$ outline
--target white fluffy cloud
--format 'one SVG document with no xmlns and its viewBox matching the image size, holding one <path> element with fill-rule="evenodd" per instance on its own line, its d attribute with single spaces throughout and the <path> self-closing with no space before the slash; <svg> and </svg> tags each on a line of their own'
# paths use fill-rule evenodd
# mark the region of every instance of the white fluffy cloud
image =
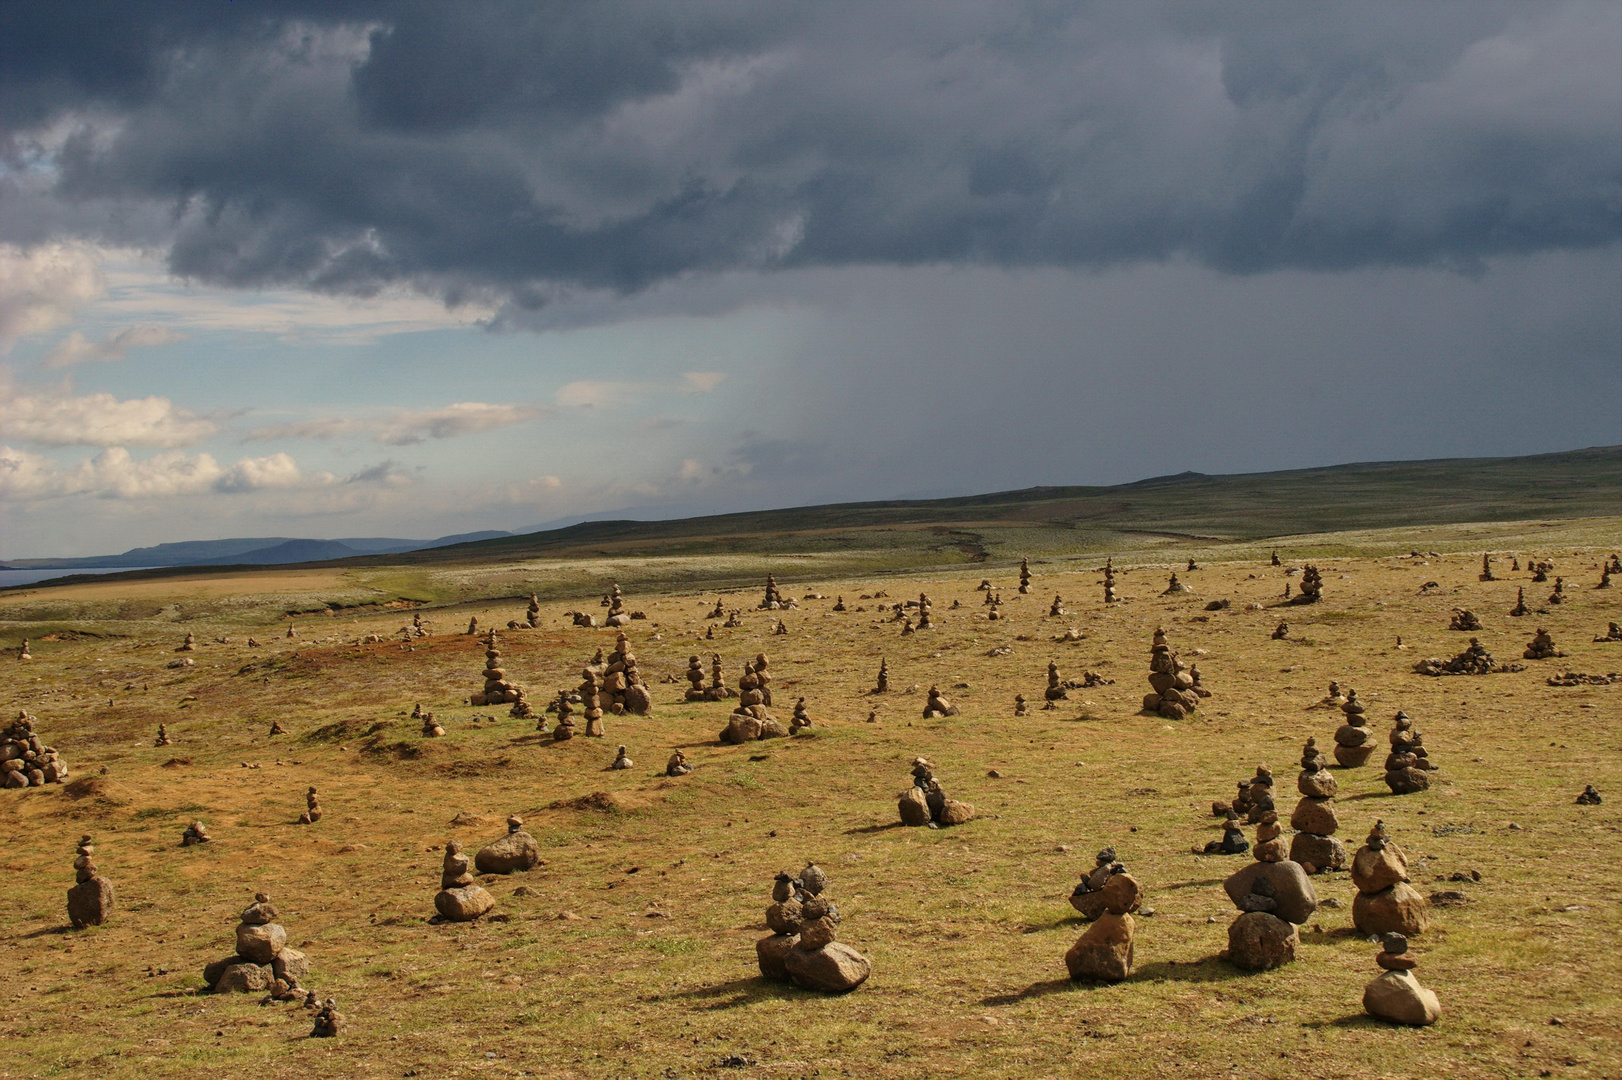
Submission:
<svg viewBox="0 0 1622 1080">
<path fill-rule="evenodd" d="M 221 424 L 178 407 L 168 398 L 153 396 L 137 399 L 120 400 L 105 392 L 79 396 L 63 393 L 21 394 L 0 386 L 0 437 L 49 446 L 81 445 L 111 447 L 132 445 L 171 448 L 194 444 L 221 431 Z"/>
<path fill-rule="evenodd" d="M 27 249 L 0 243 L 0 353 L 5 353 L 23 335 L 46 331 L 65 324 L 78 306 L 98 298 L 105 290 L 98 255 L 85 245 L 47 244 Z"/>
<path fill-rule="evenodd" d="M 446 439 L 494 430 L 551 415 L 556 410 L 544 405 L 465 402 L 425 411 L 403 411 L 372 418 L 326 418 L 255 428 L 246 438 L 251 441 L 292 438 L 334 439 L 353 434 L 365 435 L 384 445 L 402 446 L 420 443 L 430 439 Z"/>
<path fill-rule="evenodd" d="M 110 362 L 123 360 L 131 348 L 150 347 L 174 343 L 185 339 L 186 335 L 154 324 L 139 324 L 120 331 L 101 341 L 95 342 L 89 340 L 80 331 L 74 331 L 45 356 L 43 366 L 47 368 L 60 368 L 88 362 Z"/>
<path fill-rule="evenodd" d="M 315 488 L 339 483 L 338 478 L 327 472 L 303 473 L 293 458 L 284 453 L 243 459 L 227 467 L 207 453 L 189 455 L 174 450 L 137 461 L 124 447 L 111 447 L 74 465 L 64 466 L 45 456 L 0 445 L 0 498 L 27 501 L 82 495 L 131 500 L 214 493 L 235 494 L 272 489 Z"/>
</svg>

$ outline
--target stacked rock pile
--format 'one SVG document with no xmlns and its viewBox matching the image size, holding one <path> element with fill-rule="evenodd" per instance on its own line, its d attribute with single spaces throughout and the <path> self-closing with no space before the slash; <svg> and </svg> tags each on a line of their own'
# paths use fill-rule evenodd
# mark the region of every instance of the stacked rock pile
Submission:
<svg viewBox="0 0 1622 1080">
<path fill-rule="evenodd" d="M 840 916 L 836 906 L 826 896 L 826 874 L 810 863 L 797 878 L 781 871 L 776 877 L 766 921 L 773 934 L 757 942 L 757 960 L 763 977 L 829 993 L 843 993 L 855 989 L 871 975 L 871 963 L 863 954 L 836 940 Z"/>
<path fill-rule="evenodd" d="M 1477 579 L 1484 582 L 1495 581 L 1496 579 L 1492 571 L 1492 560 L 1489 554 L 1482 554 L 1482 569 Z"/>
<path fill-rule="evenodd" d="M 1375 748 L 1370 741 L 1372 733 L 1367 727 L 1366 708 L 1357 698 L 1355 689 L 1348 689 L 1345 700 L 1340 706 L 1346 721 L 1335 733 L 1335 758 L 1339 765 L 1350 768 L 1359 767 L 1365 764 Z"/>
<path fill-rule="evenodd" d="M 1182 593 L 1191 592 L 1191 588 L 1179 580 L 1177 573 L 1173 571 L 1170 576 L 1168 585 L 1161 595 L 1170 595 Z"/>
<path fill-rule="evenodd" d="M 1412 973 L 1418 962 L 1408 951 L 1407 936 L 1394 932 L 1383 935 L 1381 952 L 1376 956 L 1376 962 L 1383 972 L 1365 987 L 1363 1001 L 1365 1012 L 1377 1018 L 1413 1026 L 1428 1026 L 1439 1018 L 1441 1010 L 1436 994 L 1421 985 Z"/>
<path fill-rule="evenodd" d="M 1318 749 L 1315 739 L 1309 738 L 1302 752 L 1298 789 L 1302 796 L 1291 816 L 1290 825 L 1297 830 L 1290 847 L 1290 859 L 1299 864 L 1308 875 L 1328 870 L 1340 870 L 1346 865 L 1348 854 L 1344 844 L 1333 836 L 1338 829 L 1338 819 L 1334 807 L 1337 783 L 1328 769 L 1327 760 Z"/>
<path fill-rule="evenodd" d="M 1483 628 L 1480 619 L 1471 611 L 1467 609 L 1454 609 L 1449 626 L 1449 630 L 1466 632 L 1479 631 Z"/>
<path fill-rule="evenodd" d="M 1493 673 L 1524 671 L 1524 666 L 1516 664 L 1499 664 L 1477 638 L 1471 638 L 1468 648 L 1453 658 L 1445 661 L 1438 658 L 1427 658 L 1416 663 L 1414 669 L 1417 673 L 1433 676 L 1460 675 L 1483 675 Z"/>
<path fill-rule="evenodd" d="M 790 600 L 786 600 L 782 597 L 773 576 L 768 573 L 763 599 L 759 606 L 759 610 L 786 610 L 793 609 L 797 606 Z"/>
<path fill-rule="evenodd" d="M 692 773 L 692 767 L 687 761 L 681 750 L 677 749 L 672 754 L 668 760 L 665 772 L 666 777 L 676 777 Z"/>
<path fill-rule="evenodd" d="M 629 757 L 625 745 L 618 746 L 616 756 L 609 766 L 609 770 L 627 770 L 633 767 L 634 763 Z"/>
<path fill-rule="evenodd" d="M 877 674 L 875 687 L 870 693 L 879 694 L 888 692 L 889 687 L 888 680 L 888 675 L 887 660 L 881 656 L 881 664 Z"/>
<path fill-rule="evenodd" d="M 154 747 L 161 747 L 171 745 L 171 741 L 167 734 L 166 725 L 160 723 L 156 739 L 155 738 Z"/>
<path fill-rule="evenodd" d="M 1103 588 L 1104 592 L 1103 601 L 1107 604 L 1119 602 L 1119 598 L 1115 590 L 1115 576 L 1112 565 L 1112 556 L 1106 559 L 1106 565 L 1104 569 Z"/>
<path fill-rule="evenodd" d="M 194 634 L 189 631 L 185 636 L 183 643 L 174 651 L 181 652 L 185 652 L 196 651 L 197 646 Z"/>
<path fill-rule="evenodd" d="M 966 823 L 976 815 L 972 805 L 948 798 L 932 771 L 932 764 L 920 756 L 912 761 L 913 785 L 898 798 L 898 808 L 901 824 L 908 826 L 948 826 Z"/>
<path fill-rule="evenodd" d="M 425 710 L 421 712 L 420 717 L 422 724 L 421 732 L 422 737 L 429 738 L 443 737 L 446 733 L 435 717 L 434 713 Z"/>
<path fill-rule="evenodd" d="M 772 678 L 768 671 L 769 661 L 764 653 L 759 653 L 752 662 L 746 661 L 743 675 L 740 679 L 738 687 L 740 698 L 754 690 L 759 693 L 759 700 L 750 702 L 770 707 L 773 703 L 770 685 Z"/>
<path fill-rule="evenodd" d="M 32 717 L 23 710 L 0 734 L 0 782 L 0 786 L 7 788 L 21 788 L 65 781 L 69 775 L 67 767 L 54 748 L 43 743 L 34 730 Z"/>
<path fill-rule="evenodd" d="M 95 849 L 90 835 L 81 835 L 74 862 L 75 885 L 67 890 L 67 910 L 71 925 L 76 930 L 103 923 L 111 912 L 116 897 L 112 884 L 98 873 L 94 858 Z"/>
<path fill-rule="evenodd" d="M 781 723 L 766 710 L 770 700 L 769 675 L 766 671 L 767 660 L 763 653 L 753 661 L 746 661 L 743 675 L 739 681 L 739 703 L 718 738 L 724 743 L 735 744 L 783 736 L 788 733 Z"/>
<path fill-rule="evenodd" d="M 1394 794 L 1410 794 L 1427 790 L 1430 784 L 1429 773 L 1437 767 L 1429 761 L 1421 733 L 1414 729 L 1412 719 L 1400 710 L 1394 719 L 1394 726 L 1389 735 L 1390 751 L 1385 763 L 1385 782 Z"/>
<path fill-rule="evenodd" d="M 1597 643 L 1622 641 L 1622 624 L 1613 621 L 1609 623 L 1607 633 L 1602 636 L 1595 636 L 1593 640 Z"/>
<path fill-rule="evenodd" d="M 1351 865 L 1351 878 L 1358 892 L 1353 904 L 1353 923 L 1360 933 L 1376 936 L 1394 932 L 1410 937 L 1422 934 L 1429 924 L 1429 901 L 1410 885 L 1405 855 L 1389 837 L 1381 821 L 1376 821 L 1363 847 L 1354 856 Z"/>
<path fill-rule="evenodd" d="M 1553 605 L 1565 603 L 1567 598 L 1564 591 L 1563 578 L 1557 577 L 1552 591 L 1546 602 Z"/>
<path fill-rule="evenodd" d="M 685 694 L 685 700 L 692 702 L 707 700 L 704 685 L 704 670 L 699 656 L 695 654 L 689 657 L 688 666 L 684 676 L 690 684 Z"/>
<path fill-rule="evenodd" d="M 1158 627 L 1154 633 L 1151 651 L 1150 672 L 1148 678 L 1153 691 L 1142 700 L 1145 712 L 1153 712 L 1170 719 L 1181 719 L 1195 710 L 1201 696 L 1193 691 L 1194 679 L 1170 647 L 1164 630 Z"/>
<path fill-rule="evenodd" d="M 483 689 L 469 696 L 469 704 L 475 707 L 490 705 L 517 703 L 522 697 L 522 690 L 506 680 L 504 669 L 500 666 L 501 654 L 497 646 L 496 634 L 492 629 L 486 639 L 485 668 L 481 674 L 484 680 Z"/>
<path fill-rule="evenodd" d="M 1241 913 L 1229 927 L 1227 958 L 1237 966 L 1250 970 L 1268 970 L 1293 961 L 1299 942 L 1298 926 L 1308 920 L 1319 904 L 1309 876 L 1297 862 L 1284 858 L 1276 812 L 1268 811 L 1258 825 L 1254 853 L 1257 860 L 1229 877 L 1224 883 L 1224 890 Z"/>
<path fill-rule="evenodd" d="M 18 661 L 28 661 L 32 659 L 29 640 L 24 638 L 21 643 L 17 655 Z"/>
<path fill-rule="evenodd" d="M 918 602 L 919 618 L 915 629 L 922 630 L 932 629 L 933 625 L 931 620 L 932 608 L 932 602 L 926 593 L 920 592 Z"/>
<path fill-rule="evenodd" d="M 324 816 L 318 802 L 316 786 L 308 786 L 306 796 L 307 810 L 299 817 L 299 824 L 312 824 L 319 821 Z"/>
<path fill-rule="evenodd" d="M 539 847 L 536 839 L 523 828 L 523 819 L 515 814 L 507 817 L 507 834 L 481 848 L 475 853 L 474 864 L 480 874 L 507 874 L 532 870 L 539 862 Z"/>
<path fill-rule="evenodd" d="M 600 694 L 601 682 L 596 666 L 592 665 L 582 669 L 582 681 L 577 691 L 582 707 L 582 713 L 586 720 L 585 736 L 600 737 L 604 735 Z M 574 733 L 572 722 L 568 725 L 569 735 L 559 734 L 565 726 L 564 718 L 560 716 L 558 728 L 554 733 L 554 739 L 565 740 Z"/>
<path fill-rule="evenodd" d="M 1203 846 L 1196 845 L 1192 848 L 1193 854 L 1218 855 L 1241 854 L 1249 850 L 1250 846 L 1241 829 L 1237 812 L 1230 808 L 1225 810 L 1223 827 L 1224 833 L 1221 839 L 1206 842 Z"/>
<path fill-rule="evenodd" d="M 211 842 L 212 838 L 208 835 L 205 824 L 199 819 L 195 819 L 183 830 L 181 846 L 192 846 Z"/>
<path fill-rule="evenodd" d="M 478 628 L 478 621 L 476 616 L 470 616 L 467 628 L 465 632 L 466 636 L 473 636 L 477 634 Z"/>
<path fill-rule="evenodd" d="M 1603 801 L 1602 796 L 1592 783 L 1585 786 L 1584 791 L 1578 795 L 1575 801 L 1577 805 L 1601 805 Z"/>
<path fill-rule="evenodd" d="M 1234 813 L 1245 818 L 1249 824 L 1258 824 L 1263 814 L 1276 809 L 1274 798 L 1274 778 L 1270 769 L 1264 764 L 1259 764 L 1253 777 L 1238 782 L 1238 790 L 1231 806 Z M 1217 808 L 1214 803 L 1213 810 Z"/>
<path fill-rule="evenodd" d="M 1132 975 L 1135 925 L 1131 914 L 1140 907 L 1143 889 L 1115 858 L 1113 850 L 1107 849 L 1100 856 L 1107 854 L 1112 858 L 1105 879 L 1096 891 L 1097 901 L 1101 908 L 1089 927 L 1068 950 L 1064 958 L 1070 978 L 1109 982 L 1122 981 Z"/>
<path fill-rule="evenodd" d="M 286 946 L 286 931 L 276 920 L 278 912 L 267 894 L 260 892 L 242 913 L 236 932 L 236 953 L 207 965 L 203 970 L 203 978 L 208 988 L 217 993 L 270 991 L 277 997 L 287 998 L 309 974 L 309 963 L 304 953 Z"/>
<path fill-rule="evenodd" d="M 1113 847 L 1106 847 L 1096 854 L 1094 867 L 1084 871 L 1069 898 L 1070 905 L 1088 922 L 1095 920 L 1107 910 L 1103 890 L 1113 874 L 1125 874 L 1126 868 L 1118 859 L 1117 853 Z"/>
<path fill-rule="evenodd" d="M 1059 594 L 1055 594 L 1053 602 L 1050 606 L 1049 617 L 1064 617 L 1067 613 L 1063 605 L 1062 598 Z"/>
<path fill-rule="evenodd" d="M 959 715 L 959 709 L 946 699 L 937 686 L 933 685 L 928 690 L 926 703 L 922 711 L 922 718 L 927 719 L 955 716 Z"/>
<path fill-rule="evenodd" d="M 1524 651 L 1523 659 L 1536 660 L 1560 657 L 1565 655 L 1558 651 L 1552 637 L 1544 628 L 1540 627 Z"/>
<path fill-rule="evenodd" d="M 637 669 L 637 661 L 625 633 L 617 635 L 615 650 L 609 654 L 604 664 L 602 678 L 602 695 L 606 700 L 606 710 L 616 715 L 627 713 L 646 715 L 651 709 L 651 696 Z"/>
<path fill-rule="evenodd" d="M 1531 613 L 1524 600 L 1524 587 L 1518 587 L 1517 592 L 1517 603 L 1508 614 L 1514 617 L 1522 617 Z"/>
<path fill-rule="evenodd" d="M 1315 565 L 1309 565 L 1304 566 L 1298 594 L 1291 602 L 1298 605 L 1308 604 L 1317 602 L 1321 599 L 1322 587 L 1322 581 L 1321 574 Z"/>
<path fill-rule="evenodd" d="M 457 841 L 447 841 L 442 867 L 441 890 L 435 895 L 434 904 L 439 918 L 445 921 L 460 922 L 474 921 L 494 908 L 496 902 L 490 893 L 475 883 L 469 868 L 470 861 Z"/>
<path fill-rule="evenodd" d="M 315 1015 L 311 1035 L 316 1038 L 335 1037 L 343 1032 L 347 1028 L 346 1018 L 337 1010 L 336 999 L 329 997 Z"/>
<path fill-rule="evenodd" d="M 1067 698 L 1067 688 L 1060 678 L 1056 661 L 1050 660 L 1048 667 L 1048 684 L 1044 694 L 1046 704 L 1044 709 L 1054 709 L 1058 707 L 1053 703 Z"/>
<path fill-rule="evenodd" d="M 1542 583 L 1547 582 L 1549 573 L 1554 569 L 1554 564 L 1548 560 L 1530 561 L 1529 566 L 1533 574 L 1532 581 L 1536 583 Z"/>
<path fill-rule="evenodd" d="M 1030 593 L 1030 585 L 1032 578 L 1029 568 L 1028 558 L 1022 558 L 1020 569 L 1020 577 L 1018 591 L 1021 595 Z"/>
<path fill-rule="evenodd" d="M 1021 694 L 1016 694 L 1015 701 L 1014 716 L 1021 717 L 1028 715 L 1026 697 Z"/>
<path fill-rule="evenodd" d="M 623 598 L 617 583 L 611 583 L 611 589 L 609 594 L 605 596 L 603 605 L 609 609 L 604 621 L 604 625 L 610 627 L 622 627 L 632 620 L 632 614 L 625 610 L 623 604 Z"/>
<path fill-rule="evenodd" d="M 800 697 L 796 702 L 790 722 L 790 733 L 793 734 L 815 725 L 815 720 L 808 710 L 805 697 Z"/>
</svg>

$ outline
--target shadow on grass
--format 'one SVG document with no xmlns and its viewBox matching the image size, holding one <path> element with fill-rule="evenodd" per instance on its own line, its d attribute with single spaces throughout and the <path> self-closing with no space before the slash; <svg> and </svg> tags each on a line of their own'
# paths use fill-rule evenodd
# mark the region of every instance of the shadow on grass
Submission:
<svg viewBox="0 0 1622 1080">
<path fill-rule="evenodd" d="M 50 927 L 43 927 L 25 934 L 17 935 L 11 940 L 28 940 L 53 935 L 65 935 L 73 932 L 73 928 L 69 925 L 59 925 Z"/>
<path fill-rule="evenodd" d="M 1318 944 L 1330 944 L 1341 941 L 1350 940 L 1363 940 L 1366 936 L 1354 927 L 1339 927 L 1328 930 L 1300 930 L 1299 935 L 1303 942 Z"/>
<path fill-rule="evenodd" d="M 1161 891 L 1167 891 L 1195 887 L 1203 888 L 1221 885 L 1226 880 L 1225 876 L 1217 878 L 1176 882 L 1161 886 Z"/>
<path fill-rule="evenodd" d="M 897 821 L 883 824 L 855 827 L 845 830 L 845 835 L 870 834 L 907 827 L 902 823 Z"/>
<path fill-rule="evenodd" d="M 1152 981 L 1202 983 L 1239 980 L 1249 978 L 1259 973 L 1243 970 L 1216 955 L 1195 961 L 1187 962 L 1160 961 L 1144 965 L 1136 970 L 1130 981 L 1148 982 Z"/>
<path fill-rule="evenodd" d="M 1095 985 L 1087 982 L 1076 982 L 1066 978 L 1034 983 L 1015 993 L 991 996 L 981 999 L 980 1004 L 987 1006 L 1004 1006 L 1071 990 L 1079 990 Z"/>
<path fill-rule="evenodd" d="M 709 1002 L 699 1007 L 707 1011 L 718 1011 L 746 1006 L 770 1000 L 798 1000 L 821 996 L 787 984 L 775 982 L 762 976 L 737 979 L 721 984 L 684 991 L 668 996 Z"/>
<path fill-rule="evenodd" d="M 1308 1029 L 1336 1028 L 1341 1029 L 1388 1030 L 1402 1026 L 1385 1022 L 1360 1012 L 1343 1016 L 1333 1020 L 1315 1021 L 1302 1021 L 1301 1026 Z"/>
<path fill-rule="evenodd" d="M 1079 915 L 1058 918 L 1046 923 L 1035 923 L 1026 925 L 1021 932 L 1025 934 L 1033 934 L 1066 927 L 1084 925 L 1087 921 Z"/>
<path fill-rule="evenodd" d="M 1367 799 L 1387 799 L 1396 797 L 1394 793 L 1388 791 L 1384 792 L 1376 791 L 1366 792 L 1340 798 L 1339 801 L 1344 802 L 1359 801 Z"/>
</svg>

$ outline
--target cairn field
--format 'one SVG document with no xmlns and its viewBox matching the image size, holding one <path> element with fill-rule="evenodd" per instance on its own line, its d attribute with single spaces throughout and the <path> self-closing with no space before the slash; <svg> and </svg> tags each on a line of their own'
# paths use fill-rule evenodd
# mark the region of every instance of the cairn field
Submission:
<svg viewBox="0 0 1622 1080">
<path fill-rule="evenodd" d="M 1617 1077 L 1622 1066 L 1622 684 L 1551 687 L 1552 674 L 1622 672 L 1622 642 L 1593 642 L 1622 616 L 1622 588 L 1593 588 L 1622 537 L 1622 518 L 1413 527 L 1228 544 L 1164 536 L 1104 551 L 1053 530 L 1014 531 L 921 569 L 894 551 L 604 556 L 554 563 L 237 571 L 37 587 L 0 593 L 0 720 L 26 710 L 72 770 L 68 783 L 0 792 L 6 887 L 0 898 L 0 1077 L 812 1077 Z M 1378 818 L 1405 851 L 1420 893 L 1454 892 L 1411 946 L 1444 1011 L 1434 1027 L 1402 1029 L 1367 1018 L 1360 1003 L 1378 948 L 1351 927 L 1352 885 L 1343 871 L 1313 878 L 1321 902 L 1292 965 L 1249 974 L 1220 959 L 1234 913 L 1220 882 L 1250 859 L 1190 853 L 1222 832 L 1210 805 L 1267 762 L 1286 817 L 1302 743 L 1328 748 L 1342 715 L 1321 705 L 1331 679 L 1358 691 L 1380 749 L 1364 768 L 1338 769 L 1340 836 L 1353 850 Z M 626 627 L 655 703 L 648 717 L 608 716 L 606 736 L 556 743 L 501 707 L 472 708 L 485 646 L 465 626 L 497 627 L 505 670 L 538 713 L 615 634 L 572 626 L 569 611 L 596 613 L 611 580 L 646 617 Z M 810 860 L 828 871 L 845 941 L 872 959 L 874 975 L 854 993 L 830 998 L 762 980 L 754 959 L 774 874 Z M 201 968 L 231 950 L 232 927 L 256 891 L 269 893 L 320 997 L 336 997 L 351 1027 L 338 1039 L 314 1039 L 303 1007 L 204 991 Z M 1133 976 L 1117 985 L 1071 983 L 1062 957 L 1084 928 L 1066 897 L 1101 847 L 1113 846 L 1144 889 Z M 716 741 L 733 704 L 683 701 L 688 656 L 720 653 L 729 683 L 760 652 L 771 657 L 773 713 L 785 722 L 801 695 L 818 723 L 800 735 L 731 747 Z M 479 879 L 498 904 L 474 924 L 429 924 L 446 839 L 473 849 L 504 834 L 506 815 L 520 814 L 543 848 L 534 872 Z M 1142 714 L 1151 637 L 1159 626 L 1213 694 L 1183 721 Z M 951 829 L 901 828 L 895 808 L 917 754 L 979 818 Z M 106 925 L 72 932 L 63 907 L 76 841 L 87 832 L 118 901 Z M 1438 769 L 1427 792 L 1391 796 L 1379 767 L 1394 712 L 1412 716 Z M 1416 660 L 1457 655 L 1473 636 L 1520 673 L 1434 678 L 1413 672 Z M 1282 608 L 1286 571 L 1311 561 L 1325 580 L 1320 604 Z M 1040 708 L 1050 659 L 1067 680 L 1092 670 L 1113 681 Z M 934 628 L 906 636 L 878 605 L 918 598 L 930 595 Z M 1555 606 L 1510 557 L 1552 559 L 1569 599 Z M 1521 651 L 1542 626 L 1566 656 L 1523 662 Z M 797 610 L 756 611 L 767 571 Z M 544 597 L 539 629 L 507 632 L 533 591 Z M 931 684 L 962 710 L 955 718 L 921 718 Z M 1123 603 L 1104 606 L 1098 569 L 1111 554 Z M 1453 608 L 1474 610 L 1484 627 L 1472 635 L 1447 629 Z M 420 702 L 448 732 L 427 740 L 409 713 Z M 201 817 L 214 841 L 182 849 L 181 830 Z M 1001 592 L 1003 619 L 987 621 L 980 579 Z M 299 825 L 308 786 L 320 789 L 322 820 Z M 695 771 L 668 779 L 663 765 L 678 747 Z M 1033 590 L 1016 594 L 1019 555 L 1031 556 Z M 719 594 L 744 625 L 706 619 Z M 1496 582 L 1478 582 L 1482 552 L 1494 553 Z M 1586 783 L 1605 795 L 1603 806 L 1574 805 Z M 1192 592 L 1161 597 L 1173 569 Z M 870 694 L 881 657 L 892 690 Z M 622 742 L 635 767 L 607 770 Z M 1535 613 L 1512 618 L 1517 586 Z M 401 636 L 415 614 L 432 634 Z"/>
</svg>

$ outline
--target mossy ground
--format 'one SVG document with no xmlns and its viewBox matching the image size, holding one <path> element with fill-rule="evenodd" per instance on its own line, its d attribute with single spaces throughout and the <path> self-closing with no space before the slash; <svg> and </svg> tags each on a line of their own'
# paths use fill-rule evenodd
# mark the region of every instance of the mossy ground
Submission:
<svg viewBox="0 0 1622 1080">
<path fill-rule="evenodd" d="M 26 709 L 87 783 L 0 793 L 8 888 L 0 895 L 0 1076 L 1622 1076 L 1622 686 L 1549 688 L 1556 670 L 1622 671 L 1622 644 L 1595 644 L 1607 621 L 1622 620 L 1622 589 L 1593 590 L 1601 559 L 1618 545 L 1616 523 L 1518 524 L 1293 539 L 1279 543 L 1288 564 L 1311 554 L 1325 574 L 1320 605 L 1244 610 L 1277 602 L 1287 579 L 1265 562 L 1271 544 L 1195 550 L 1205 570 L 1181 572 L 1188 548 L 1116 560 L 1129 601 L 1106 610 L 1092 569 L 1103 560 L 1059 547 L 1044 552 L 1033 594 L 1018 599 L 1006 564 L 809 580 L 814 562 L 776 566 L 785 594 L 826 593 L 782 617 L 791 632 L 774 636 L 757 587 L 731 595 L 746 625 L 700 642 L 715 595 L 678 585 L 629 589 L 630 634 L 657 702 L 652 716 L 608 719 L 608 737 L 554 744 L 502 710 L 460 704 L 478 685 L 482 646 L 459 631 L 522 617 L 522 603 L 421 608 L 435 635 L 408 647 L 394 635 L 409 613 L 378 606 L 427 587 L 440 602 L 457 596 L 433 578 L 370 592 L 341 572 L 289 586 L 285 575 L 234 577 L 232 587 L 174 581 L 31 591 L 6 601 L 4 635 L 33 637 L 35 661 L 5 660 L 0 706 Z M 1352 887 L 1344 874 L 1316 878 L 1324 906 L 1304 930 L 1301 959 L 1264 974 L 1240 973 L 1218 957 L 1233 915 L 1219 882 L 1241 859 L 1195 857 L 1189 847 L 1218 834 L 1208 806 L 1263 760 L 1291 805 L 1295 762 L 1303 742 L 1327 744 L 1340 715 L 1317 706 L 1331 678 L 1357 688 L 1382 739 L 1396 709 L 1412 714 L 1441 770 L 1427 793 L 1391 797 L 1374 767 L 1339 771 L 1341 836 L 1355 847 L 1376 817 L 1407 850 L 1416 887 L 1464 892 L 1467 902 L 1436 909 L 1433 929 L 1413 944 L 1443 1020 L 1431 1029 L 1394 1030 L 1360 1013 L 1362 987 L 1375 973 L 1375 948 L 1350 928 Z M 840 999 L 763 983 L 753 961 L 772 874 L 813 859 L 829 871 L 843 936 L 874 961 L 874 977 Z M 200 994 L 200 968 L 230 950 L 234 918 L 256 889 L 273 895 L 295 945 L 311 955 L 316 990 L 337 997 L 353 1028 L 340 1040 L 308 1040 L 309 1017 L 255 997 Z M 1064 898 L 1098 847 L 1112 844 L 1143 883 L 1153 917 L 1139 918 L 1136 975 L 1113 987 L 1064 979 L 1063 953 L 1082 929 Z M 734 681 L 746 656 L 770 655 L 777 714 L 802 695 L 822 722 L 806 737 L 720 746 L 727 705 L 681 702 L 690 653 L 719 652 Z M 497 915 L 471 927 L 427 923 L 450 835 L 474 846 L 502 833 L 502 818 L 520 812 L 543 844 L 544 868 L 493 882 Z M 596 608 L 596 595 L 547 589 L 542 630 L 501 634 L 508 674 L 538 703 L 577 680 L 611 633 L 567 627 L 563 612 Z M 1567 657 L 1481 678 L 1423 678 L 1415 659 L 1458 653 L 1469 636 L 1446 630 L 1450 609 L 1470 606 L 1487 624 L 1477 635 L 1501 660 L 1546 626 Z M 1176 724 L 1139 713 L 1150 634 L 1157 625 L 1195 660 L 1216 696 Z M 983 817 L 950 831 L 893 825 L 908 760 L 921 753 Z M 75 933 L 64 929 L 73 840 L 94 834 L 119 907 L 106 927 Z M 1529 618 L 1507 617 L 1517 584 L 1540 607 L 1550 588 L 1508 571 L 1508 553 L 1554 558 L 1571 601 Z M 860 593 L 886 589 L 893 601 L 928 591 L 939 629 L 903 638 Z M 1039 711 L 1048 659 L 1073 679 L 1085 668 L 1116 681 Z M 963 709 L 951 720 L 923 721 L 923 690 L 936 683 Z M 988 623 L 975 585 L 988 575 L 1001 589 L 1008 619 Z M 448 735 L 423 741 L 407 713 L 417 701 L 445 723 Z M 303 788 L 319 786 L 326 816 L 299 826 Z M 692 776 L 661 776 L 665 758 L 680 746 L 697 767 Z M 1480 550 L 1501 550 L 1500 582 L 1477 582 Z M 181 849 L 183 824 L 202 817 L 217 839 Z M 616 796 L 618 809 L 572 810 L 567 804 L 597 790 Z M 1175 556 L 1189 595 L 1158 596 Z M 890 695 L 868 695 L 880 656 L 889 659 Z M 500 567 L 502 590 L 547 580 Z M 636 767 L 608 772 L 615 745 L 625 743 Z M 1573 803 L 1586 782 L 1608 796 L 1601 807 Z M 582 585 L 626 562 L 574 569 Z M 1015 693 L 1030 698 L 1031 716 L 1012 717 Z M 1078 644 L 1051 639 L 1068 626 L 1088 635 Z M 1056 591 L 1073 614 L 1046 617 Z M 867 612 L 831 613 L 834 595 Z M 188 629 L 199 651 L 172 651 Z M 175 745 L 154 748 L 158 722 Z"/>
</svg>

